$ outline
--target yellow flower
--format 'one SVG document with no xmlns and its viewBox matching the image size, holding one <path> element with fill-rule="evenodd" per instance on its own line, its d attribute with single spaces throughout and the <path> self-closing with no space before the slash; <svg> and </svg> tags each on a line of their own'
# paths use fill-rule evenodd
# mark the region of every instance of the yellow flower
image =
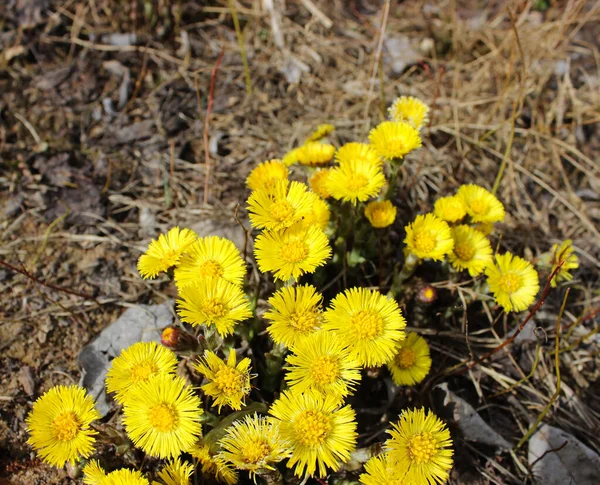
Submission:
<svg viewBox="0 0 600 485">
<path fill-rule="evenodd" d="M 195 444 L 190 451 L 193 456 L 198 459 L 202 466 L 202 473 L 205 474 L 214 476 L 220 483 L 224 483 L 228 485 L 234 485 L 238 483 L 238 476 L 236 472 L 224 458 L 220 456 L 215 456 L 208 445 L 202 443 L 198 444 Z"/>
<path fill-rule="evenodd" d="M 502 255 L 496 255 L 496 259 L 497 265 L 491 263 L 487 266 L 485 271 L 490 289 L 494 296 L 497 303 L 507 312 L 514 311 L 518 312 L 527 309 L 532 302 L 534 301 L 539 289 L 539 281 L 537 272 L 529 262 L 508 252 Z"/>
<path fill-rule="evenodd" d="M 401 96 L 395 100 L 389 109 L 390 117 L 392 121 L 401 122 L 408 122 L 415 128 L 419 130 L 428 120 L 429 107 L 419 99 L 411 96 Z"/>
<path fill-rule="evenodd" d="M 268 301 L 272 309 L 264 313 L 263 318 L 271 322 L 266 330 L 274 341 L 287 347 L 293 347 L 308 336 L 319 330 L 322 323 L 322 311 L 321 307 L 322 295 L 316 291 L 316 288 L 310 285 L 298 285 L 280 288 Z"/>
<path fill-rule="evenodd" d="M 123 350 L 120 355 L 113 360 L 106 376 L 106 390 L 110 393 L 115 393 L 115 400 L 121 404 L 125 402 L 130 392 L 142 382 L 146 381 L 152 376 L 159 374 L 175 374 L 177 369 L 177 358 L 173 351 L 154 342 L 138 342 Z"/>
<path fill-rule="evenodd" d="M 200 237 L 192 244 L 181 258 L 174 271 L 174 277 L 176 285 L 181 288 L 200 283 L 207 278 L 220 278 L 240 286 L 243 284 L 243 279 L 246 273 L 246 266 L 239 251 L 233 242 L 227 239 L 216 236 Z"/>
<path fill-rule="evenodd" d="M 391 437 L 386 443 L 389 460 L 399 469 L 405 471 L 404 479 L 408 484 L 431 485 L 445 483 L 449 477 L 449 471 L 453 465 L 453 458 L 452 441 L 448 430 L 444 423 L 432 412 L 422 409 L 404 410 L 398 423 L 393 424 L 390 433 Z"/>
<path fill-rule="evenodd" d="M 177 457 L 163 468 L 158 474 L 165 484 L 166 485 L 190 485 L 190 478 L 194 470 L 194 466 L 190 463 L 186 461 L 182 462 L 180 458 Z"/>
<path fill-rule="evenodd" d="M 107 479 L 107 475 L 103 468 L 99 464 L 98 460 L 91 460 L 83 467 L 82 471 L 84 476 L 83 479 L 84 484 L 89 485 L 102 485 L 105 480 Z"/>
<path fill-rule="evenodd" d="M 578 257 L 574 252 L 572 244 L 572 240 L 566 240 L 560 244 L 554 244 L 551 251 L 553 256 L 552 259 L 552 266 L 551 273 L 555 271 L 559 264 L 564 261 L 563 265 L 552 280 L 551 285 L 554 289 L 560 281 L 571 281 L 573 278 L 569 270 L 576 269 L 579 267 Z"/>
<path fill-rule="evenodd" d="M 350 394 L 354 391 L 356 383 L 360 381 L 361 375 L 359 369 L 359 364 L 350 357 L 350 350 L 337 339 L 337 335 L 331 332 L 319 331 L 307 337 L 294 347 L 293 354 L 288 355 L 285 380 L 289 383 L 291 389 L 300 393 L 317 393 L 323 396 L 330 396 L 340 403 Z"/>
<path fill-rule="evenodd" d="M 247 186 L 252 190 L 266 190 L 268 193 L 278 182 L 287 180 L 289 172 L 288 168 L 281 160 L 273 159 L 262 163 L 252 170 L 246 181 Z"/>
<path fill-rule="evenodd" d="M 383 164 L 383 161 L 371 145 L 363 143 L 351 142 L 342 146 L 338 151 L 335 158 L 340 165 L 344 165 L 346 163 L 356 163 L 357 160 L 380 168 Z"/>
<path fill-rule="evenodd" d="M 83 482 L 87 485 L 150 485 L 149 481 L 144 477 L 140 471 L 127 469 L 122 469 L 116 470 L 108 474 L 101 468 L 97 460 L 91 460 L 82 470 L 84 475 Z"/>
<path fill-rule="evenodd" d="M 408 123 L 404 122 L 384 121 L 372 130 L 369 135 L 370 142 L 378 155 L 389 160 L 396 160 L 401 159 L 407 154 L 413 150 L 421 147 L 422 143 L 418 130 Z"/>
<path fill-rule="evenodd" d="M 310 166 L 318 166 L 326 164 L 334 158 L 335 148 L 333 145 L 317 142 L 308 142 L 299 148 L 297 155 L 298 162 L 303 165 Z"/>
<path fill-rule="evenodd" d="M 447 223 L 430 213 L 423 215 L 418 215 L 413 222 L 405 227 L 407 235 L 404 241 L 409 251 L 419 258 L 428 258 L 436 260 L 441 260 L 452 251 L 454 244 L 451 233 L 450 228 Z"/>
<path fill-rule="evenodd" d="M 275 279 L 288 281 L 292 277 L 296 279 L 306 273 L 313 273 L 318 266 L 322 266 L 331 255 L 331 250 L 327 236 L 321 229 L 314 227 L 305 228 L 299 225 L 280 232 L 263 232 L 255 239 L 255 254 L 258 266 L 261 272 L 272 272 Z"/>
<path fill-rule="evenodd" d="M 292 165 L 298 162 L 299 160 L 299 155 L 301 151 L 302 147 L 298 147 L 298 148 L 293 149 L 287 153 L 285 155 L 282 160 L 285 165 L 288 166 Z"/>
<path fill-rule="evenodd" d="M 189 229 L 184 229 L 180 230 L 179 227 L 173 227 L 166 235 L 161 234 L 157 240 L 152 240 L 149 245 L 147 251 L 139 258 L 137 266 L 139 272 L 143 279 L 154 278 L 161 272 L 165 272 L 171 267 L 177 264 L 182 255 L 197 238 L 197 235 Z"/>
<path fill-rule="evenodd" d="M 485 269 L 492 261 L 492 257 L 493 251 L 489 241 L 481 232 L 467 225 L 462 225 L 451 228 L 452 235 L 454 242 L 454 247 L 448 258 L 453 267 L 458 270 L 468 270 L 470 276 L 474 277 L 482 273 Z"/>
<path fill-rule="evenodd" d="M 334 126 L 330 124 L 321 124 L 307 137 L 306 142 L 313 142 L 318 141 L 332 133 L 334 130 Z"/>
<path fill-rule="evenodd" d="M 309 180 L 309 183 L 311 190 L 323 199 L 329 198 L 331 195 L 328 188 L 328 181 L 330 173 L 330 169 L 320 169 L 315 171 Z"/>
<path fill-rule="evenodd" d="M 175 458 L 192 447 L 201 431 L 200 418 L 202 411 L 200 398 L 194 394 L 192 388 L 188 386 L 183 378 L 159 374 L 141 383 L 131 393 L 124 406 L 122 420 L 128 435 L 135 445 L 151 456 L 162 458 Z"/>
<path fill-rule="evenodd" d="M 383 201 L 373 201 L 368 203 L 365 209 L 365 215 L 374 228 L 383 228 L 393 224 L 396 217 L 397 211 L 396 207 L 388 199 Z"/>
<path fill-rule="evenodd" d="M 251 194 L 248 200 L 248 208 L 250 220 L 253 227 L 261 229 L 263 228 L 275 231 L 287 228 L 299 221 L 310 212 L 313 200 L 305 184 L 297 182 L 293 182 L 288 186 L 282 182 L 278 182 L 269 193 L 263 190 L 255 191 Z"/>
<path fill-rule="evenodd" d="M 327 468 L 337 471 L 343 463 L 347 462 L 356 445 L 356 428 L 355 413 L 349 405 L 338 409 L 338 402 L 330 396 L 324 398 L 319 395 L 302 394 L 290 391 L 284 391 L 280 398 L 273 403 L 270 414 L 280 421 L 280 435 L 290 443 L 291 456 L 287 465 L 289 469 L 295 466 L 294 472 L 297 477 L 314 475 L 318 470 L 318 476 L 323 477 L 327 474 Z"/>
<path fill-rule="evenodd" d="M 74 463 L 80 457 L 88 457 L 93 453 L 96 432 L 89 428 L 91 422 L 102 417 L 95 407 L 94 399 L 80 386 L 57 386 L 52 388 L 36 400 L 26 420 L 29 436 L 28 443 L 32 446 L 45 462 L 56 467 L 62 467 L 67 462 Z"/>
<path fill-rule="evenodd" d="M 220 441 L 221 451 L 219 456 L 240 470 L 248 470 L 252 479 L 259 470 L 274 470 L 273 464 L 277 463 L 290 456 L 288 445 L 280 436 L 278 422 L 272 419 L 260 417 L 256 414 L 252 416 L 246 416 L 244 420 L 234 422 L 232 426 L 227 428 L 224 436 Z"/>
<path fill-rule="evenodd" d="M 434 204 L 434 215 L 447 222 L 453 223 L 462 220 L 466 215 L 466 208 L 462 198 L 461 198 L 456 195 L 452 196 L 440 197 Z"/>
<path fill-rule="evenodd" d="M 211 278 L 202 284 L 180 288 L 177 311 L 182 321 L 196 326 L 201 325 L 214 325 L 218 333 L 223 337 L 232 334 L 235 324 L 252 316 L 249 302 L 241 288 L 224 280 Z"/>
<path fill-rule="evenodd" d="M 206 378 L 209 382 L 201 387 L 204 392 L 215 399 L 214 405 L 217 405 L 220 412 L 222 406 L 226 405 L 235 410 L 240 410 L 246 396 L 250 391 L 250 359 L 244 357 L 236 366 L 236 356 L 235 349 L 231 349 L 229 355 L 227 362 L 219 358 L 216 354 L 211 351 L 206 351 L 203 359 L 202 359 L 193 367 Z"/>
<path fill-rule="evenodd" d="M 330 330 L 336 333 L 338 341 L 349 348 L 352 356 L 360 365 L 369 367 L 382 365 L 390 361 L 394 356 L 398 345 L 405 337 L 404 329 L 406 322 L 396 301 L 381 294 L 377 291 L 363 288 L 353 288 L 340 293 L 331 301 L 330 306 L 324 313 L 325 322 L 322 330 Z"/>
<path fill-rule="evenodd" d="M 432 362 L 429 347 L 425 339 L 414 332 L 408 332 L 405 340 L 401 342 L 396 355 L 387 365 L 392 375 L 393 380 L 396 385 L 411 386 L 420 383 L 428 375 Z"/>
<path fill-rule="evenodd" d="M 466 210 L 473 222 L 477 222 L 490 223 L 503 221 L 505 216 L 505 211 L 501 202 L 491 193 L 482 187 L 472 184 L 461 186 L 458 191 L 457 196 L 461 198 L 465 204 Z"/>
<path fill-rule="evenodd" d="M 380 166 L 366 159 L 357 158 L 355 159 L 350 159 L 342 163 L 337 167 L 330 170 L 327 185 L 329 191 L 334 198 L 338 200 L 348 201 L 355 204 L 359 201 L 365 201 L 372 197 L 377 196 L 385 183 L 385 177 Z"/>
<path fill-rule="evenodd" d="M 311 210 L 304 218 L 302 222 L 302 225 L 307 228 L 313 226 L 323 230 L 327 228 L 330 218 L 330 212 L 328 204 L 311 191 L 310 194 L 313 198 Z"/>
<path fill-rule="evenodd" d="M 359 478 L 360 483 L 367 485 L 413 485 L 403 481 L 405 470 L 401 469 L 389 460 L 387 453 L 382 453 L 369 459 L 365 465 L 365 473 L 361 474 Z"/>
</svg>

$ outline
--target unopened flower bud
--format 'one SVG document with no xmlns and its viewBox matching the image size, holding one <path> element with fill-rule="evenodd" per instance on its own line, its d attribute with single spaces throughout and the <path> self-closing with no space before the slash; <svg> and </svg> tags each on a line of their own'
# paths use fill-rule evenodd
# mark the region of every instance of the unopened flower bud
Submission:
<svg viewBox="0 0 600 485">
<path fill-rule="evenodd" d="M 161 343 L 166 347 L 176 351 L 196 350 L 198 348 L 199 344 L 198 340 L 193 336 L 178 326 L 169 326 L 164 328 L 161 334 Z"/>
<path fill-rule="evenodd" d="M 419 290 L 417 294 L 417 300 L 421 303 L 426 304 L 430 304 L 434 302 L 437 298 L 437 290 L 433 286 L 429 285 L 423 285 Z"/>
</svg>

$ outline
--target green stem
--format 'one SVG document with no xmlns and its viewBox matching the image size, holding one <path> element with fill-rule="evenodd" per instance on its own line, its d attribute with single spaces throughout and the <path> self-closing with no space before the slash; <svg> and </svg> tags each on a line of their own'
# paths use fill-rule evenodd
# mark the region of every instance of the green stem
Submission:
<svg viewBox="0 0 600 485">
<path fill-rule="evenodd" d="M 388 295 L 393 297 L 398 294 L 402 291 L 404 282 L 410 278 L 414 273 L 419 264 L 420 259 L 411 253 L 407 257 L 401 270 L 394 277 L 393 282 Z"/>
</svg>

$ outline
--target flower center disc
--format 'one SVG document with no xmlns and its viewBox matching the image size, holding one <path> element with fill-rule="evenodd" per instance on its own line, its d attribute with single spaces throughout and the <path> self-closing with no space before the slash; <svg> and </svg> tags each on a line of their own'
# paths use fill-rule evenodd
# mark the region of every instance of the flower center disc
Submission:
<svg viewBox="0 0 600 485">
<path fill-rule="evenodd" d="M 437 453 L 437 445 L 430 433 L 425 432 L 417 435 L 410 439 L 408 446 L 408 452 L 411 460 L 419 464 L 422 464 L 430 462 L 432 457 Z"/>
<path fill-rule="evenodd" d="M 214 383 L 223 394 L 232 395 L 240 391 L 243 383 L 241 374 L 235 369 L 227 366 L 222 366 L 215 374 Z"/>
<path fill-rule="evenodd" d="M 315 383 L 319 385 L 328 385 L 335 381 L 339 376 L 339 364 L 337 359 L 331 356 L 321 356 L 314 360 L 311 366 L 311 372 L 310 374 Z"/>
<path fill-rule="evenodd" d="M 463 261 L 470 261 L 475 254 L 475 249 L 472 245 L 467 242 L 463 242 L 456 245 L 454 249 L 455 254 Z"/>
<path fill-rule="evenodd" d="M 483 200 L 479 199 L 476 199 L 469 202 L 469 205 L 473 213 L 480 215 L 486 214 L 488 210 L 488 206 Z"/>
<path fill-rule="evenodd" d="M 133 381 L 137 383 L 147 380 L 150 376 L 154 374 L 158 371 L 158 367 L 154 362 L 149 360 L 145 360 L 137 363 L 132 366 L 130 376 Z"/>
<path fill-rule="evenodd" d="M 308 248 L 305 242 L 299 241 L 294 241 L 283 245 L 280 251 L 280 255 L 283 260 L 287 263 L 297 263 L 303 261 L 307 258 L 308 254 Z"/>
<path fill-rule="evenodd" d="M 354 192 L 362 189 L 368 184 L 368 180 L 364 175 L 355 173 L 353 176 L 349 177 L 348 184 L 348 191 Z"/>
<path fill-rule="evenodd" d="M 221 300 L 215 299 L 214 298 L 207 301 L 203 309 L 209 318 L 210 319 L 219 318 L 225 316 L 227 312 L 227 308 Z"/>
<path fill-rule="evenodd" d="M 433 251 L 436 245 L 436 239 L 433 234 L 429 231 L 424 231 L 414 235 L 414 244 L 418 251 L 426 253 Z"/>
<path fill-rule="evenodd" d="M 75 438 L 79 432 L 80 426 L 78 419 L 75 413 L 71 411 L 67 412 L 64 412 L 58 415 L 52 422 L 52 427 L 56 435 L 56 438 L 61 441 L 69 441 Z"/>
<path fill-rule="evenodd" d="M 153 405 L 150 409 L 148 417 L 151 426 L 161 432 L 168 432 L 174 429 L 178 420 L 175 410 L 171 405 L 164 403 Z"/>
<path fill-rule="evenodd" d="M 499 285 L 502 290 L 508 293 L 512 293 L 516 292 L 520 288 L 522 284 L 520 276 L 513 273 L 507 273 L 502 276 L 499 280 Z"/>
<path fill-rule="evenodd" d="M 350 322 L 353 329 L 353 332 L 359 340 L 372 340 L 380 335 L 383 330 L 383 321 L 381 317 L 378 313 L 371 310 L 361 310 L 352 315 Z"/>
<path fill-rule="evenodd" d="M 413 367 L 416 361 L 416 353 L 412 349 L 408 348 L 401 348 L 396 358 L 396 363 L 399 367 L 403 369 L 407 369 Z"/>
<path fill-rule="evenodd" d="M 319 411 L 309 410 L 308 411 L 304 411 L 297 416 L 294 422 L 294 430 L 301 444 L 310 447 L 317 447 L 325 442 L 331 429 L 330 419 L 323 413 Z"/>
<path fill-rule="evenodd" d="M 278 222 L 283 222 L 290 218 L 294 214 L 295 210 L 293 206 L 289 202 L 285 200 L 281 200 L 273 203 L 270 209 L 270 214 L 272 218 Z"/>
<path fill-rule="evenodd" d="M 316 312 L 312 310 L 307 310 L 299 312 L 295 312 L 290 315 L 290 325 L 296 330 L 303 333 L 308 333 L 310 332 L 319 326 L 318 318 Z"/>
<path fill-rule="evenodd" d="M 223 274 L 223 270 L 220 264 L 213 260 L 208 260 L 201 263 L 199 267 L 198 272 L 201 277 L 221 277 Z"/>
<path fill-rule="evenodd" d="M 271 448 L 268 443 L 264 440 L 254 440 L 250 442 L 243 445 L 242 451 L 243 461 L 249 464 L 258 464 L 264 460 L 271 452 Z"/>
</svg>

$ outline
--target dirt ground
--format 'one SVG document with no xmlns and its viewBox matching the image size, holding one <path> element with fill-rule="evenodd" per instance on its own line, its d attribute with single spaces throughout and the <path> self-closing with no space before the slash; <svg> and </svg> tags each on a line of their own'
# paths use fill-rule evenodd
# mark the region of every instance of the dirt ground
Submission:
<svg viewBox="0 0 600 485">
<path fill-rule="evenodd" d="M 175 225 L 189 226 L 203 222 L 230 224 L 237 205 L 246 199 L 245 176 L 258 162 L 279 157 L 299 143 L 318 123 L 334 123 L 337 143 L 365 139 L 369 129 L 382 119 L 382 109 L 400 94 L 420 96 L 432 107 L 431 122 L 424 132 L 424 148 L 405 165 L 396 202 L 401 210 L 395 226 L 398 235 L 415 214 L 430 210 L 434 199 L 472 181 L 491 188 L 503 158 L 508 164 L 498 193 L 509 214 L 501 229 L 501 247 L 534 259 L 560 240 L 571 238 L 581 261 L 563 318 L 562 391 L 543 420 L 572 434 L 598 453 L 600 421 L 597 318 L 600 257 L 600 169 L 597 158 L 600 145 L 600 9 L 594 1 L 357 1 L 235 1 L 245 40 L 253 89 L 249 95 L 228 2 L 9 0 L 0 4 L 0 322 L 0 478 L 14 484 L 81 483 L 40 462 L 27 444 L 24 420 L 34 400 L 52 386 L 80 382 L 77 356 L 83 346 L 131 305 L 164 301 L 175 293 L 166 278 L 143 282 L 134 265 L 151 238 Z M 450 316 L 430 315 L 433 326 L 426 329 L 435 359 L 431 377 L 419 393 L 403 396 L 403 403 L 430 403 L 433 385 L 444 382 L 474 406 L 488 423 L 513 444 L 528 428 L 528 417 L 540 415 L 556 389 L 553 352 L 556 318 L 565 290 L 561 287 L 550 294 L 534 321 L 548 336 L 540 364 L 523 388 L 495 398 L 488 397 L 502 390 L 502 375 L 518 378 L 530 369 L 536 345 L 521 345 L 461 376 L 444 377 L 444 370 L 474 354 L 481 355 L 499 344 L 520 319 L 512 317 L 490 322 L 482 311 L 467 330 L 459 310 Z M 531 483 L 525 446 L 511 456 L 455 437 L 456 461 L 450 484 Z M 208 132 L 212 174 L 206 195 L 203 132 L 212 71 L 222 50 Z M 440 292 L 456 297 L 457 289 L 438 281 Z M 400 303 L 409 315 L 415 311 L 409 294 Z M 384 43 L 378 43 L 385 25 Z"/>
</svg>

